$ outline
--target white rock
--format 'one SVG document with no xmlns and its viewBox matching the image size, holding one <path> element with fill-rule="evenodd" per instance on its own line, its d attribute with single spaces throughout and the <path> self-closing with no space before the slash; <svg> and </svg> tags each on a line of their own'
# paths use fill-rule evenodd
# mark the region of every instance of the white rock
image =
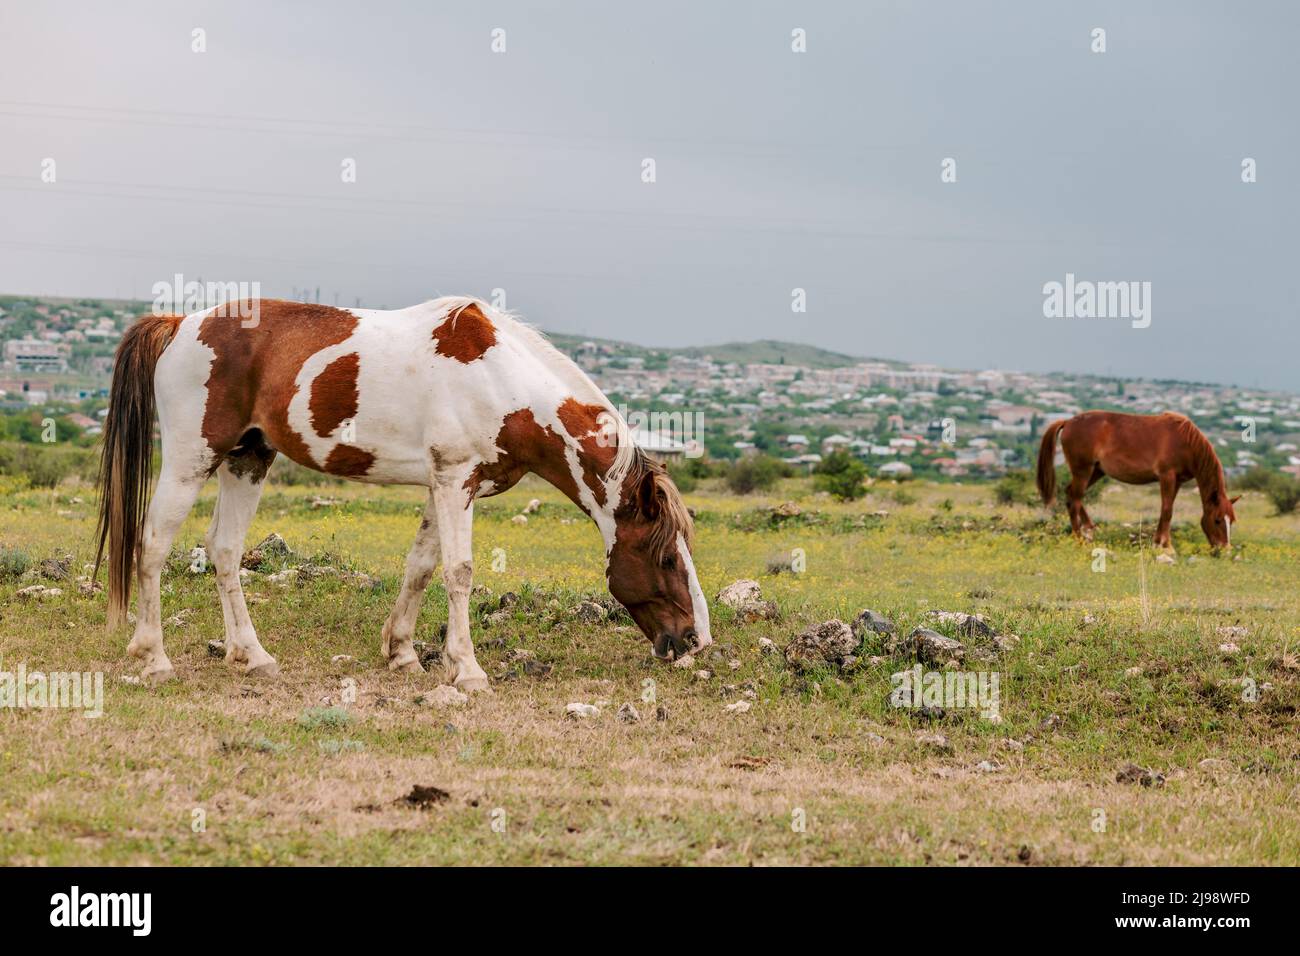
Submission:
<svg viewBox="0 0 1300 956">
<path fill-rule="evenodd" d="M 694 657 L 688 654 L 676 659 L 673 663 L 673 666 L 681 669 L 685 669 L 693 667 L 695 663 Z"/>
<path fill-rule="evenodd" d="M 705 669 L 701 669 L 694 672 L 694 675 L 697 680 L 706 681 L 710 679 L 713 675 L 710 670 Z"/>
<path fill-rule="evenodd" d="M 1240 647 L 1236 643 L 1228 642 L 1219 645 L 1218 648 L 1219 652 L 1226 655 L 1235 655 L 1240 651 Z"/>
<path fill-rule="evenodd" d="M 518 525 L 524 525 L 528 523 L 528 517 L 522 513 L 511 518 L 511 523 Z"/>
<path fill-rule="evenodd" d="M 462 706 L 468 702 L 468 697 L 456 687 L 449 685 L 441 685 L 421 695 L 416 702 L 426 706 Z"/>
<path fill-rule="evenodd" d="M 576 719 L 581 718 L 591 718 L 600 715 L 600 709 L 594 705 L 578 702 L 572 702 L 566 705 L 566 716 Z"/>
<path fill-rule="evenodd" d="M 744 713 L 750 710 L 752 704 L 747 700 L 739 700 L 724 707 L 725 710 L 732 713 Z"/>
<path fill-rule="evenodd" d="M 525 515 L 535 513 L 539 510 L 541 503 L 539 499 L 534 498 L 530 500 L 524 510 Z"/>
</svg>

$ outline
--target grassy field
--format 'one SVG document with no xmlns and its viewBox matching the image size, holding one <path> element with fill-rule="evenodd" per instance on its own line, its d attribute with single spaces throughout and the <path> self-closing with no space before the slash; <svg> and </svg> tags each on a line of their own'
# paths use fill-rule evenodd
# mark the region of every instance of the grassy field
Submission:
<svg viewBox="0 0 1300 956">
<path fill-rule="evenodd" d="M 569 612 L 583 597 L 605 594 L 599 533 L 553 490 L 529 480 L 507 495 L 479 504 L 476 537 L 475 643 L 495 689 L 458 708 L 416 704 L 438 675 L 391 675 L 379 657 L 380 628 L 395 596 L 424 496 L 416 489 L 270 487 L 247 544 L 275 530 L 305 559 L 378 577 L 377 588 L 337 574 L 279 584 L 258 573 L 244 583 L 261 640 L 282 668 L 277 681 L 251 681 L 208 654 L 207 641 L 224 636 L 214 580 L 175 563 L 163 580 L 166 647 L 180 679 L 157 688 L 129 682 L 139 665 L 124 656 L 128 634 L 104 632 L 104 595 L 83 596 L 74 582 L 36 581 L 10 550 L 0 588 L 0 669 L 104 671 L 105 716 L 94 720 L 64 709 L 0 709 L 0 862 L 12 864 L 396 864 L 579 863 L 1300 864 L 1297 705 L 1300 701 L 1300 516 L 1276 517 L 1258 494 L 1241 501 L 1234 558 L 1213 558 L 1200 534 L 1195 491 L 1184 492 L 1175 519 L 1176 564 L 1153 562 L 1148 539 L 1158 505 L 1155 490 L 1107 485 L 1090 511 L 1101 527 L 1094 546 L 1073 543 L 1063 514 L 995 504 L 989 486 L 875 485 L 867 500 L 840 506 L 793 480 L 769 496 L 734 497 L 706 485 L 686 498 L 698 513 L 697 565 L 708 596 L 738 578 L 758 578 L 781 619 L 743 625 L 714 605 L 716 652 L 697 662 L 711 677 L 652 661 L 647 643 L 626 620 L 582 624 Z M 1021 641 L 985 666 L 1000 673 L 1000 724 L 963 709 L 928 715 L 889 706 L 890 674 L 912 664 L 868 645 L 854 669 L 798 674 L 759 645 L 767 637 L 781 647 L 806 626 L 871 607 L 909 631 L 935 609 L 976 612 Z M 36 492 L 1 478 L 0 544 L 37 560 L 71 551 L 75 576 L 92 557 L 93 491 L 80 485 Z M 211 485 L 178 541 L 178 551 L 200 543 L 216 491 Z M 427 596 L 418 634 L 435 643 L 446 600 L 436 584 Z M 767 564 L 800 548 L 807 557 L 803 573 L 767 574 Z M 1128 762 L 1164 776 L 1152 786 L 1116 780 Z M 52 599 L 22 599 L 15 592 L 35 582 L 63 589 Z M 507 590 L 524 596 L 512 612 L 486 620 Z M 565 718 L 568 702 L 599 704 L 598 717 Z M 417 785 L 445 791 L 420 806 L 403 800 Z M 524 526 L 509 521 L 532 496 L 544 503 Z M 791 499 L 802 513 L 774 518 L 770 507 Z M 625 724 L 615 713 L 633 701 L 642 720 Z M 1104 571 L 1094 570 L 1093 547 L 1108 548 Z M 649 677 L 657 700 L 641 699 Z M 313 494 L 337 501 L 313 508 Z"/>
</svg>

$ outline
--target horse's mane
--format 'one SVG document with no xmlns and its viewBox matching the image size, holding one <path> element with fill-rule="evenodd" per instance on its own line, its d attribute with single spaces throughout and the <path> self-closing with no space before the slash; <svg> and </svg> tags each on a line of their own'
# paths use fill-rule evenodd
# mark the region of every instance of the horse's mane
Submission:
<svg viewBox="0 0 1300 956">
<path fill-rule="evenodd" d="M 1178 415 L 1177 429 L 1188 446 L 1198 487 L 1210 490 L 1227 488 L 1221 462 L 1210 441 L 1198 427 L 1186 416 Z"/>
<path fill-rule="evenodd" d="M 639 488 L 640 482 L 650 475 L 660 502 L 660 507 L 648 534 L 647 543 L 649 550 L 660 561 L 676 553 L 677 535 L 681 534 L 688 550 L 693 550 L 694 538 L 694 527 L 692 518 L 679 491 L 663 465 L 651 458 L 639 447 L 629 444 L 632 450 L 629 471 L 632 489 Z"/>
</svg>

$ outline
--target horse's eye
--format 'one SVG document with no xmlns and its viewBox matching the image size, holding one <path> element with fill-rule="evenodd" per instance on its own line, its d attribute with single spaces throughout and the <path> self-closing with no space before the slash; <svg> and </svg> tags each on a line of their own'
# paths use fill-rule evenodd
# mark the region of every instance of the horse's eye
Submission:
<svg viewBox="0 0 1300 956">
<path fill-rule="evenodd" d="M 676 557 L 672 555 L 668 555 L 661 561 L 661 565 L 664 569 L 671 570 L 676 567 Z"/>
</svg>

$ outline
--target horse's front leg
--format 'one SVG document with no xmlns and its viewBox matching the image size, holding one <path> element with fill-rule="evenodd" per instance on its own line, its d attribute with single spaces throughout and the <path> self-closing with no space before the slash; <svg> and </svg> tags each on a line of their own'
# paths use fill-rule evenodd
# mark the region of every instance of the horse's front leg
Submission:
<svg viewBox="0 0 1300 956">
<path fill-rule="evenodd" d="M 469 625 L 469 597 L 473 582 L 472 543 L 473 500 L 464 487 L 468 473 L 437 474 L 432 493 L 437 519 L 443 566 L 443 578 L 448 597 L 447 634 L 444 655 L 447 677 L 463 692 L 488 690 L 487 676 L 475 659 Z"/>
<path fill-rule="evenodd" d="M 1167 473 L 1160 476 L 1159 482 L 1161 493 L 1161 511 L 1154 537 L 1153 542 L 1156 547 L 1163 548 L 1171 547 L 1171 539 L 1170 530 L 1175 499 L 1179 489 L 1179 485 L 1175 474 Z"/>
</svg>

